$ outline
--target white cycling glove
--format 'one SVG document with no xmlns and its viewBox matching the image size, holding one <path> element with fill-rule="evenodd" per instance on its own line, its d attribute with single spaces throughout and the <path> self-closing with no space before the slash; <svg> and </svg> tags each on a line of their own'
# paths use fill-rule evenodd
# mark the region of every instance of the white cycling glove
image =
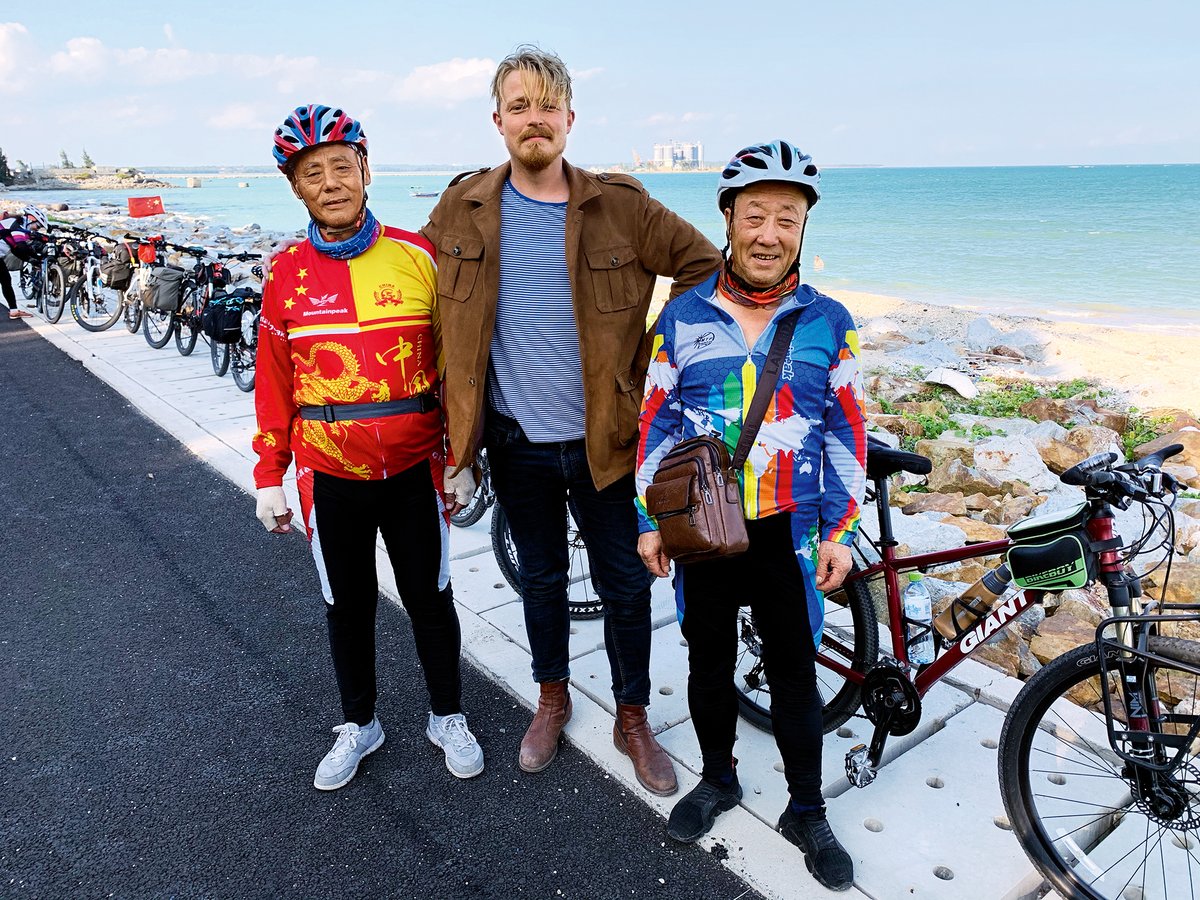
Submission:
<svg viewBox="0 0 1200 900">
<path fill-rule="evenodd" d="M 256 516 L 269 532 L 278 533 L 285 533 L 291 530 L 289 524 L 292 514 L 291 510 L 287 507 L 286 497 L 282 486 L 257 488 Z"/>
<path fill-rule="evenodd" d="M 447 474 L 451 471 L 447 468 L 447 473 L 444 478 L 444 494 L 453 494 L 456 503 L 462 506 L 468 505 L 475 494 L 476 488 L 476 483 L 473 472 L 470 466 L 466 466 L 456 475 Z"/>
</svg>

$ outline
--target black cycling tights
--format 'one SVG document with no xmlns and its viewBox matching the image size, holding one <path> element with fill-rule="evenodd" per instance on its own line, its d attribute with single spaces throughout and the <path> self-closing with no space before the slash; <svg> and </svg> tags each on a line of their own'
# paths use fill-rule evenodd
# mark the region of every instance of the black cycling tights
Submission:
<svg viewBox="0 0 1200 900">
<path fill-rule="evenodd" d="M 0 290 L 10 310 L 17 310 L 17 302 L 13 287 L 10 273 L 6 265 L 6 258 L 0 258 Z"/>
<path fill-rule="evenodd" d="M 376 704 L 375 625 L 378 590 L 375 549 L 377 533 L 383 536 L 399 593 L 412 624 L 418 658 L 422 666 L 433 712 L 440 716 L 460 712 L 460 629 L 448 576 L 448 530 L 433 483 L 428 461 L 386 479 L 367 481 L 345 479 L 317 472 L 313 482 L 313 510 L 316 526 L 311 549 L 327 589 L 326 608 L 330 643 L 345 721 L 365 725 L 373 719 Z"/>
<path fill-rule="evenodd" d="M 750 606 L 758 629 L 771 695 L 773 729 L 791 797 L 801 806 L 823 807 L 821 790 L 822 702 L 816 685 L 815 646 L 809 622 L 803 574 L 794 548 L 789 512 L 747 522 L 749 549 L 739 556 L 681 566 L 685 607 L 681 630 L 688 643 L 689 663 L 688 702 L 703 759 L 703 776 L 714 782 L 729 775 L 736 736 L 738 705 L 734 677 L 738 643 L 736 620 L 739 606 Z"/>
</svg>

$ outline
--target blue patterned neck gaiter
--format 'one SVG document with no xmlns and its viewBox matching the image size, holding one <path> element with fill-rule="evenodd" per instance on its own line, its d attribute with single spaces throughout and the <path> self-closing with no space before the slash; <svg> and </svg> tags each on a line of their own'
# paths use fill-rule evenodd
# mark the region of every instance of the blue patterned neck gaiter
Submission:
<svg viewBox="0 0 1200 900">
<path fill-rule="evenodd" d="M 346 260 L 354 258 L 365 252 L 375 243 L 381 232 L 381 226 L 367 207 L 361 228 L 352 236 L 344 240 L 331 242 L 322 239 L 316 221 L 310 221 L 308 228 L 308 239 L 317 251 L 338 260 Z"/>
</svg>

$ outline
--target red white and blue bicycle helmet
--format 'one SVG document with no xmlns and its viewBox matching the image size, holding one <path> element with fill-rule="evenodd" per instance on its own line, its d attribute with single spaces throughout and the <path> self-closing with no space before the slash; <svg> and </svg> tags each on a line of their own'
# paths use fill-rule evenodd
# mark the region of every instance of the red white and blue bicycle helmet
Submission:
<svg viewBox="0 0 1200 900">
<path fill-rule="evenodd" d="M 49 227 L 48 219 L 45 212 L 39 207 L 32 205 L 26 205 L 23 210 L 23 214 L 27 220 L 37 223 L 42 231 L 47 231 Z"/>
<path fill-rule="evenodd" d="M 789 142 L 780 140 L 768 143 L 750 146 L 738 151 L 723 170 L 717 192 L 718 208 L 723 211 L 731 206 L 739 190 L 752 184 L 771 181 L 791 183 L 800 186 L 809 198 L 810 207 L 820 199 L 819 172 L 811 157 Z"/>
<path fill-rule="evenodd" d="M 275 131 L 273 153 L 280 170 L 286 173 L 288 165 L 297 153 L 323 143 L 345 143 L 355 146 L 364 158 L 367 154 L 368 146 L 367 139 L 360 123 L 346 114 L 342 109 L 321 105 L 312 104 L 296 108 Z"/>
</svg>

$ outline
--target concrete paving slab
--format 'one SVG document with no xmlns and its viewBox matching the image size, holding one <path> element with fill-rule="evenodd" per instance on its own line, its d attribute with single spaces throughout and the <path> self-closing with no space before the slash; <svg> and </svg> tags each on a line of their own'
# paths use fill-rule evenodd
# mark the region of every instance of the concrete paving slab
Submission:
<svg viewBox="0 0 1200 900">
<path fill-rule="evenodd" d="M 651 696 L 648 717 L 652 728 L 657 732 L 688 719 L 686 682 L 687 674 L 687 648 L 682 646 L 678 631 L 668 625 L 652 632 L 650 672 L 651 682 Z M 572 681 L 594 698 L 612 717 L 616 713 L 612 691 L 611 670 L 607 653 L 602 645 L 596 650 L 571 661 Z"/>
</svg>

